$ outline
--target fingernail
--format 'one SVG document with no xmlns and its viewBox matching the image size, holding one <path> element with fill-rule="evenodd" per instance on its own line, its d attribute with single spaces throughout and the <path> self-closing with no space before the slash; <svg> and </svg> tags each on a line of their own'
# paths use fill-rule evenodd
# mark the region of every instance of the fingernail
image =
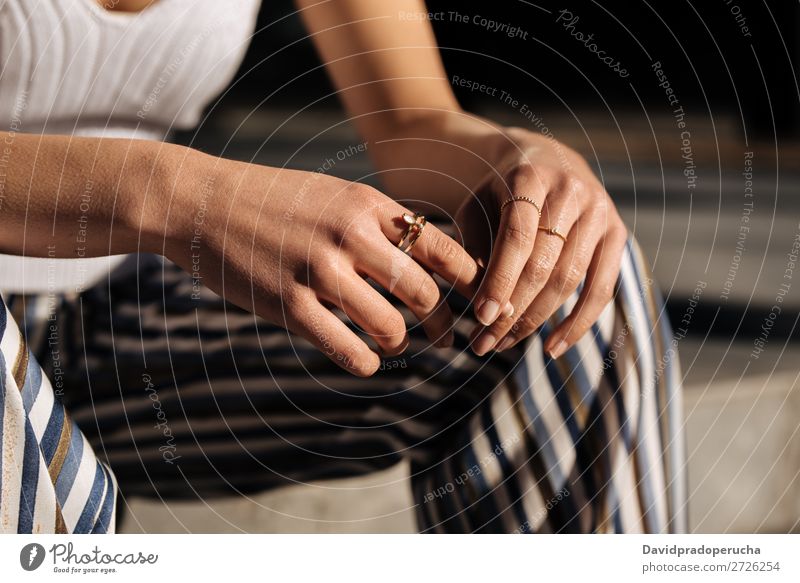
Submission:
<svg viewBox="0 0 800 583">
<path fill-rule="evenodd" d="M 499 352 L 503 351 L 510 347 L 515 341 L 514 337 L 507 336 L 503 338 L 497 346 L 495 350 Z"/>
<path fill-rule="evenodd" d="M 488 352 L 495 344 L 497 340 L 495 336 L 491 334 L 480 335 L 473 345 L 473 350 L 478 356 L 482 356 Z"/>
<path fill-rule="evenodd" d="M 567 349 L 567 344 L 565 340 L 561 340 L 549 351 L 551 357 L 555 359 L 560 357 Z"/>
<path fill-rule="evenodd" d="M 497 318 L 500 311 L 500 307 L 498 302 L 489 298 L 483 302 L 479 308 L 476 315 L 478 320 L 485 326 L 491 325 Z"/>
<path fill-rule="evenodd" d="M 505 307 L 503 311 L 503 315 L 506 319 L 507 318 L 511 317 L 514 313 L 515 310 L 513 305 L 509 302 L 508 302 Z"/>
</svg>

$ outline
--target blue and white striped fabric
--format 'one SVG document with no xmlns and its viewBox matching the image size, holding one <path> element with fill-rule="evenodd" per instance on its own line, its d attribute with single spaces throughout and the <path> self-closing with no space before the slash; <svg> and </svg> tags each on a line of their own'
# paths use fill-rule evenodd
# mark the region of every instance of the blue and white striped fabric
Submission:
<svg viewBox="0 0 800 583">
<path fill-rule="evenodd" d="M 488 403 L 464 426 L 449 459 L 441 460 L 424 469 L 414 485 L 418 500 L 446 484 L 468 483 L 472 490 L 467 496 L 450 495 L 445 517 L 437 504 L 419 504 L 420 522 L 433 532 L 685 532 L 687 528 L 687 493 L 680 371 L 671 331 L 659 292 L 655 289 L 650 270 L 634 240 L 630 239 L 624 255 L 614 303 L 609 305 L 591 331 L 557 361 L 545 356 L 541 345 L 556 323 L 565 317 L 578 297 L 574 295 L 527 345 L 503 382 L 498 384 Z"/>
<path fill-rule="evenodd" d="M 58 349 L 59 378 L 69 410 L 92 446 L 113 469 L 123 494 L 186 500 L 245 494 L 292 483 L 363 474 L 409 459 L 420 532 L 681 532 L 686 530 L 686 487 L 679 370 L 663 305 L 639 250 L 632 238 L 624 255 L 616 296 L 589 334 L 557 361 L 545 356 L 541 343 L 574 302 L 574 296 L 539 332 L 514 350 L 477 358 L 467 346 L 474 322 L 467 302 L 450 293 L 449 301 L 458 318 L 454 348 L 433 349 L 406 309 L 394 302 L 407 318 L 411 343 L 405 354 L 388 360 L 374 377 L 360 380 L 343 372 L 307 343 L 230 305 L 204 287 L 198 296 L 191 277 L 169 262 L 153 256 L 139 256 L 137 269 L 125 268 L 110 281 L 76 296 L 8 298 L 46 370 L 54 373 L 48 354 Z M 83 508 L 95 508 L 92 529 L 114 527 L 104 510 L 113 510 L 113 476 L 91 457 L 91 447 L 82 440 L 81 469 L 90 464 L 107 481 L 75 480 L 67 504 L 80 492 Z M 54 422 L 48 418 L 31 423 L 30 446 L 43 468 L 51 449 L 43 428 Z M 17 409 L 4 404 L 5 418 L 17 427 L 29 422 L 20 397 Z M 19 515 L 20 488 L 29 484 L 20 471 L 7 508 Z M 35 513 L 47 514 L 56 494 L 45 491 L 36 497 Z M 83 511 L 65 520 L 67 531 L 82 526 Z M 55 347 L 46 342 L 51 325 L 58 331 Z M 44 520 L 39 528 L 53 530 L 57 522 Z M 51 385 L 39 380 L 39 398 Z M 3 482 L 3 511 L 5 516 L 7 485 Z M 3 351 L 6 361 L 15 353 L 13 347 Z M 3 440 L 16 445 L 5 427 Z"/>
<path fill-rule="evenodd" d="M 0 458 L 0 532 L 33 533 L 102 533 L 114 531 L 117 487 L 113 474 L 106 465 L 97 460 L 91 446 L 70 417 L 30 351 L 18 327 L 0 297 L 0 433 L 2 452 Z"/>
</svg>

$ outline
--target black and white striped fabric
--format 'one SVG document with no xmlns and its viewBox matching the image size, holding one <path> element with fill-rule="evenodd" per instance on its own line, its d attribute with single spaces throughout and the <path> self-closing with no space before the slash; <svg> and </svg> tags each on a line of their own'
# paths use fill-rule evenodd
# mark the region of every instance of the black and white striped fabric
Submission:
<svg viewBox="0 0 800 583">
<path fill-rule="evenodd" d="M 680 532 L 686 530 L 686 492 L 679 367 L 663 305 L 639 250 L 632 238 L 625 252 L 616 298 L 581 342 L 556 361 L 545 356 L 541 346 L 551 327 L 575 302 L 567 302 L 541 331 L 514 350 L 478 358 L 466 347 L 474 321 L 467 303 L 451 294 L 450 301 L 458 317 L 454 348 L 433 349 L 405 310 L 412 343 L 404 355 L 386 360 L 373 378 L 361 379 L 347 375 L 307 343 L 230 305 L 205 288 L 198 293 L 190 276 L 166 260 L 151 256 L 137 256 L 138 265 L 79 295 L 9 297 L 8 302 L 49 376 L 62 386 L 67 407 L 96 454 L 112 468 L 123 494 L 188 500 L 250 493 L 293 483 L 364 474 L 409 458 L 421 532 Z M 55 328 L 57 368 L 48 335 Z M 4 473 L 3 510 L 7 497 Z"/>
</svg>

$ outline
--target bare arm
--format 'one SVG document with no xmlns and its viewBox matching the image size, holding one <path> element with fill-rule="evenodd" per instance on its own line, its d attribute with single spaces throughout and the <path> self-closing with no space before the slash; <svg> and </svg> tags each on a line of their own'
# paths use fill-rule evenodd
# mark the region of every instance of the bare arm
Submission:
<svg viewBox="0 0 800 583">
<path fill-rule="evenodd" d="M 370 151 L 383 179 L 387 193 L 393 196 L 409 196 L 428 201 L 453 213 L 469 193 L 497 162 L 503 147 L 508 145 L 503 129 L 490 121 L 467 114 L 458 104 L 444 69 L 432 28 L 428 22 L 405 15 L 427 13 L 423 0 L 372 1 L 368 0 L 298 0 L 305 23 L 347 110 L 359 131 L 370 143 Z"/>
<path fill-rule="evenodd" d="M 0 253 L 44 257 L 89 257 L 136 251 L 154 251 L 163 226 L 158 224 L 158 201 L 166 202 L 178 147 L 164 144 L 159 157 L 157 143 L 137 140 L 103 139 L 4 133 L 0 135 L 3 179 L 0 187 Z M 148 188 L 152 194 L 151 205 L 144 205 Z"/>
<path fill-rule="evenodd" d="M 362 278 L 365 274 L 388 289 L 417 315 L 432 341 L 441 346 L 452 343 L 452 315 L 441 297 L 439 287 L 423 266 L 448 280 L 465 295 L 473 294 L 478 265 L 458 246 L 432 225 L 426 227 L 425 238 L 414 247 L 415 261 L 394 246 L 405 228 L 397 220 L 408 210 L 372 188 L 319 174 L 272 168 L 213 157 L 188 148 L 151 141 L 5 134 L 0 151 L 0 253 L 28 256 L 74 258 L 142 251 L 164 254 L 225 299 L 307 339 L 341 367 L 357 375 L 371 375 L 379 366 L 378 350 L 371 348 L 328 308 L 332 305 L 342 310 L 370 336 L 382 354 L 396 354 L 408 343 L 404 319 L 399 311 Z"/>
</svg>

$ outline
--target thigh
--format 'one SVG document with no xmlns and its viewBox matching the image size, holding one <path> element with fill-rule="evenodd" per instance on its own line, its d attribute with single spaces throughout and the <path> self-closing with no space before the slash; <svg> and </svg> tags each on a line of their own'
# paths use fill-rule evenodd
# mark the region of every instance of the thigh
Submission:
<svg viewBox="0 0 800 583">
<path fill-rule="evenodd" d="M 315 479 L 356 475 L 390 466 L 405 457 L 425 461 L 446 442 L 481 399 L 477 386 L 487 392 L 503 377 L 497 366 L 484 367 L 467 352 L 466 335 L 471 323 L 462 321 L 458 347 L 446 352 L 431 348 L 407 312 L 412 344 L 404 355 L 385 360 L 376 375 L 365 380 L 345 373 L 304 340 L 228 304 L 169 261 L 143 256 L 140 267 L 86 292 L 60 311 L 61 322 L 79 342 L 70 349 L 69 407 L 94 446 L 112 465 L 124 493 L 165 497 L 189 497 L 244 493 Z"/>
<path fill-rule="evenodd" d="M 541 329 L 516 351 L 493 357 L 507 359 L 508 378 L 494 390 L 432 464 L 414 463 L 413 472 L 420 529 L 433 532 L 680 532 L 686 529 L 686 494 L 684 445 L 682 432 L 680 372 L 667 315 L 646 263 L 634 239 L 628 241 L 615 296 L 591 331 L 556 361 L 543 353 L 542 344 L 554 326 L 568 313 L 578 296 L 573 296 Z"/>
<path fill-rule="evenodd" d="M 626 251 L 616 297 L 590 333 L 556 361 L 544 356 L 541 342 L 574 301 L 574 297 L 534 336 L 514 350 L 476 358 L 467 345 L 474 322 L 468 303 L 452 294 L 447 298 L 457 315 L 456 343 L 451 349 L 432 348 L 407 312 L 411 344 L 404 355 L 386 360 L 374 378 L 359 379 L 345 373 L 307 343 L 228 304 L 167 261 L 149 258 L 134 272 L 88 292 L 60 312 L 73 339 L 71 404 L 73 413 L 98 451 L 108 458 L 126 493 L 170 497 L 199 497 L 256 491 L 285 484 L 329 477 L 350 476 L 389 466 L 405 456 L 413 461 L 412 481 L 422 530 L 452 532 L 516 532 L 681 531 L 685 526 L 685 492 L 680 414 L 680 379 L 666 315 L 639 249 L 632 239 Z"/>
</svg>

